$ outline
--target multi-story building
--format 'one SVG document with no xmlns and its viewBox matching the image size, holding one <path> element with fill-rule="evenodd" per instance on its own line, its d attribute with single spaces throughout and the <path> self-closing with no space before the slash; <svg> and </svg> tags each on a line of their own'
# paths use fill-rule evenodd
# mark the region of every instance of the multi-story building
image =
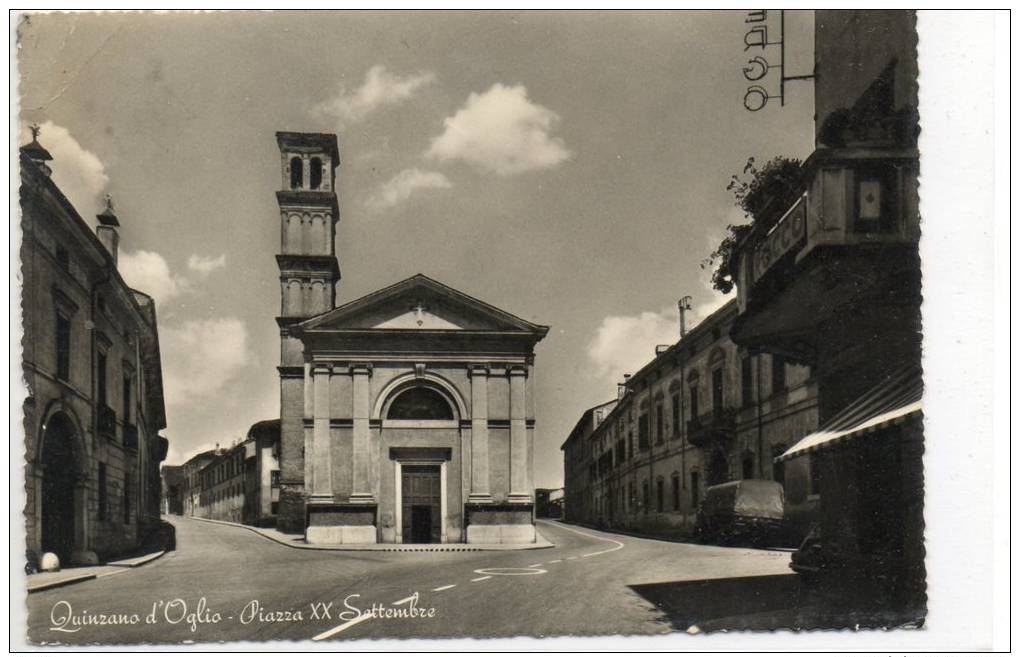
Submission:
<svg viewBox="0 0 1020 657">
<path fill-rule="evenodd" d="M 731 336 L 740 345 L 809 363 L 816 379 L 820 429 L 805 434 L 776 461 L 786 467 L 788 499 L 800 500 L 812 492 L 819 495 L 819 546 L 796 557 L 845 590 L 860 593 L 879 614 L 878 623 L 911 622 L 924 614 L 922 419 L 921 414 L 921 283 L 919 254 L 917 73 L 915 17 L 912 11 L 818 11 L 815 15 L 815 150 L 802 166 L 807 192 L 772 226 L 755 226 L 736 249 L 739 313 Z"/>
<path fill-rule="evenodd" d="M 279 458 L 280 436 L 280 419 L 260 421 L 251 427 L 248 433 L 248 440 L 253 443 L 254 456 L 246 461 L 246 499 L 243 522 L 252 525 L 274 525 L 278 513 L 280 486 L 280 469 Z"/>
<path fill-rule="evenodd" d="M 182 465 L 182 489 L 183 515 L 190 516 L 200 516 L 199 510 L 201 505 L 202 481 L 200 474 L 202 469 L 212 461 L 221 451 L 218 446 L 214 449 L 202 452 L 192 457 Z"/>
<path fill-rule="evenodd" d="M 95 233 L 52 180 L 47 162 L 53 159 L 38 141 L 38 128 L 33 128 L 33 141 L 20 149 L 22 230 L 22 368 L 29 392 L 24 404 L 27 553 L 32 562 L 43 552 L 55 552 L 63 563 L 86 563 L 133 550 L 160 519 L 160 464 L 169 445 L 158 433 L 166 426 L 156 314 L 152 298 L 127 286 L 118 271 L 119 221 L 109 200 Z"/>
<path fill-rule="evenodd" d="M 566 518 L 577 522 L 667 536 L 685 536 L 691 534 L 706 487 L 736 479 L 785 479 L 785 471 L 771 462 L 802 435 L 817 426 L 815 383 L 810 369 L 778 357 L 760 355 L 738 348 L 728 335 L 738 309 L 732 300 L 671 346 L 658 348 L 654 358 L 619 386 L 617 400 L 587 410 L 564 445 Z M 804 534 L 813 512 L 812 500 L 788 510 L 795 534 Z"/>
<path fill-rule="evenodd" d="M 592 457 L 596 450 L 595 445 L 590 439 L 595 430 L 616 405 L 618 400 L 614 399 L 588 409 L 583 413 L 560 448 L 564 455 L 564 516 L 567 521 L 586 523 L 592 523 L 595 517 L 594 508 L 595 497 L 592 490 L 592 485 L 596 480 L 595 461 Z M 620 388 L 622 398 L 623 384 Z"/>
<path fill-rule="evenodd" d="M 255 457 L 255 441 L 245 440 L 219 454 L 208 463 L 198 474 L 201 489 L 199 495 L 199 504 L 195 514 L 198 517 L 239 523 L 243 522 L 246 494 L 246 461 Z"/>
</svg>

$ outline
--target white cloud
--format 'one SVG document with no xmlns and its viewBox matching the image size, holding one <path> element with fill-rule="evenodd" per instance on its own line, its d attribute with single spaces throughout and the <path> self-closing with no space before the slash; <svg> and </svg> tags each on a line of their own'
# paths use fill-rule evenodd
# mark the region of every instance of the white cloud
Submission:
<svg viewBox="0 0 1020 657">
<path fill-rule="evenodd" d="M 174 326 L 160 326 L 160 339 L 163 355 L 163 370 L 165 397 L 168 405 L 177 405 L 195 402 L 209 402 L 212 395 L 218 392 L 241 371 L 243 367 L 252 357 L 249 349 L 247 332 L 244 324 L 236 317 L 204 320 L 190 320 Z"/>
<path fill-rule="evenodd" d="M 118 259 L 118 269 L 127 284 L 132 287 L 153 297 L 159 306 L 187 291 L 190 282 L 185 278 L 171 273 L 168 263 L 159 253 L 141 250 L 136 252 L 120 252 Z"/>
<path fill-rule="evenodd" d="M 204 276 L 217 269 L 225 267 L 226 263 L 226 255 L 222 254 L 217 257 L 203 257 L 193 253 L 189 258 L 187 264 L 188 269 Z"/>
<path fill-rule="evenodd" d="M 572 156 L 561 138 L 552 136 L 550 132 L 560 119 L 554 111 L 529 101 L 524 85 L 506 86 L 496 82 L 488 91 L 481 94 L 472 93 L 463 108 L 444 120 L 445 131 L 433 140 L 425 156 L 441 162 L 460 160 L 501 175 L 508 175 L 556 166 Z"/>
<path fill-rule="evenodd" d="M 412 168 L 402 171 L 388 181 L 384 183 L 367 199 L 366 204 L 371 210 L 378 211 L 395 206 L 405 201 L 418 190 L 429 189 L 446 189 L 453 186 L 446 176 L 439 172 L 423 170 L 418 168 Z"/>
<path fill-rule="evenodd" d="M 588 356 L 595 366 L 597 375 L 615 383 L 621 380 L 623 374 L 635 372 L 654 358 L 656 345 L 676 343 L 678 336 L 678 319 L 676 309 L 665 308 L 658 312 L 646 311 L 634 316 L 608 316 L 603 319 L 588 347 Z"/>
<path fill-rule="evenodd" d="M 40 125 L 39 143 L 54 157 L 49 163 L 52 170 L 52 179 L 86 221 L 93 222 L 95 216 L 103 207 L 101 196 L 109 180 L 103 163 L 95 154 L 81 146 L 66 128 L 47 121 Z"/>
<path fill-rule="evenodd" d="M 317 105 L 315 109 L 316 113 L 338 119 L 342 125 L 348 125 L 361 120 L 374 111 L 384 106 L 397 104 L 413 97 L 421 88 L 434 81 L 435 77 L 430 71 L 404 76 L 389 73 L 383 65 L 375 65 L 367 72 L 364 83 L 353 92 L 348 91 L 342 83 L 338 95 Z"/>
</svg>

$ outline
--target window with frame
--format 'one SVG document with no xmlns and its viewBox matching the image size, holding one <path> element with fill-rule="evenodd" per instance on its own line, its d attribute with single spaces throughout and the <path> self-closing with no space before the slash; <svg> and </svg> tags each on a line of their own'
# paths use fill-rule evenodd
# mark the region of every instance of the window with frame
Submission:
<svg viewBox="0 0 1020 657">
<path fill-rule="evenodd" d="M 671 477 L 672 507 L 672 511 L 679 511 L 681 500 L 680 496 L 681 484 L 679 473 L 674 472 Z"/>
<path fill-rule="evenodd" d="M 639 416 L 638 425 L 638 448 L 643 451 L 649 449 L 650 445 L 650 438 L 649 433 L 650 429 L 649 424 L 649 418 L 647 413 L 643 413 Z"/>
<path fill-rule="evenodd" d="M 656 404 L 655 410 L 656 418 L 656 444 L 660 445 L 663 444 L 665 434 L 664 413 L 663 405 L 661 402 Z"/>
<path fill-rule="evenodd" d="M 271 488 L 280 488 L 280 470 L 272 470 L 270 474 Z"/>
<path fill-rule="evenodd" d="M 69 381 L 70 377 L 71 345 L 71 319 L 58 312 L 56 315 L 56 374 L 58 379 L 65 381 Z"/>
<path fill-rule="evenodd" d="M 107 469 L 105 463 L 99 463 L 98 466 L 98 521 L 103 522 L 108 521 L 108 510 Z"/>
<path fill-rule="evenodd" d="M 772 472 L 773 480 L 785 485 L 785 462 L 781 460 L 775 461 L 774 459 L 772 467 Z M 787 447 L 785 444 L 778 444 L 772 447 L 773 458 L 778 457 L 786 451 Z"/>
<path fill-rule="evenodd" d="M 754 478 L 754 457 L 749 453 L 744 455 L 742 462 L 742 473 L 744 479 L 750 479 Z"/>
<path fill-rule="evenodd" d="M 723 409 L 723 371 L 722 367 L 718 367 L 713 370 L 711 375 L 712 379 L 712 394 L 713 412 L 717 415 L 721 413 Z"/>
<path fill-rule="evenodd" d="M 689 384 L 690 406 L 690 419 L 698 419 L 699 413 L 698 396 L 697 381 L 695 380 Z"/>
<path fill-rule="evenodd" d="M 96 367 L 97 389 L 97 400 L 100 406 L 105 406 L 107 403 L 107 354 L 102 351 L 98 351 Z"/>
<path fill-rule="evenodd" d="M 776 394 L 786 389 L 786 366 L 785 359 L 780 355 L 772 355 L 772 394 Z"/>
<path fill-rule="evenodd" d="M 123 524 L 130 524 L 131 520 L 131 489 L 132 489 L 129 475 L 125 474 L 125 478 L 123 486 Z"/>
<path fill-rule="evenodd" d="M 665 488 L 663 479 L 659 478 L 656 482 L 656 508 L 657 512 L 661 513 L 665 511 L 664 500 Z"/>
<path fill-rule="evenodd" d="M 124 422 L 130 424 L 131 420 L 132 394 L 133 379 L 130 373 L 125 371 L 122 384 L 122 410 Z"/>
<path fill-rule="evenodd" d="M 650 504 L 650 484 L 646 479 L 642 484 L 642 494 L 643 508 L 645 513 L 649 513 L 651 505 Z"/>
<path fill-rule="evenodd" d="M 750 406 L 753 402 L 753 383 L 752 360 L 751 356 L 745 355 L 741 360 L 741 402 L 744 407 Z"/>
<path fill-rule="evenodd" d="M 693 471 L 690 473 L 691 491 L 691 500 L 692 508 L 696 510 L 700 503 L 700 477 L 698 471 Z"/>
<path fill-rule="evenodd" d="M 810 477 L 809 495 L 820 495 L 821 491 L 822 461 L 821 456 L 816 452 L 812 452 L 809 457 Z"/>
<path fill-rule="evenodd" d="M 672 428 L 672 437 L 679 437 L 681 430 L 681 397 L 679 393 L 674 393 L 671 398 Z"/>
<path fill-rule="evenodd" d="M 55 249 L 55 257 L 59 268 L 63 271 L 69 273 L 70 271 L 70 257 L 68 249 L 62 245 L 57 245 Z"/>
</svg>

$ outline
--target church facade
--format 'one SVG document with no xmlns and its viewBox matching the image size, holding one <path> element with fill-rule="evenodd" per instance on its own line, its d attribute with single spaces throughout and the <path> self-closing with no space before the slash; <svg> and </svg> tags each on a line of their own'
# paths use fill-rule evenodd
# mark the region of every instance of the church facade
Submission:
<svg viewBox="0 0 1020 657">
<path fill-rule="evenodd" d="M 282 250 L 277 257 L 281 283 L 281 365 L 281 487 L 278 526 L 285 531 L 304 534 L 309 543 L 352 544 L 377 543 L 529 543 L 535 541 L 533 492 L 534 416 L 534 350 L 549 328 L 519 318 L 420 274 L 337 307 L 335 301 L 340 275 L 334 244 L 338 210 L 334 176 L 340 160 L 334 134 L 278 133 L 284 189 L 277 194 L 280 207 Z"/>
</svg>

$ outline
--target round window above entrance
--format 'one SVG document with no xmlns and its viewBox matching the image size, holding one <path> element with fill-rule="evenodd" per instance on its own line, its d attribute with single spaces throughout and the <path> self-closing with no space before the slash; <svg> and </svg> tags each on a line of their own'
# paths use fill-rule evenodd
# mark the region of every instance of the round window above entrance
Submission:
<svg viewBox="0 0 1020 657">
<path fill-rule="evenodd" d="M 392 420 L 454 420 L 454 415 L 451 406 L 441 394 L 432 388 L 421 386 L 416 386 L 399 393 L 390 405 L 386 418 Z"/>
</svg>

